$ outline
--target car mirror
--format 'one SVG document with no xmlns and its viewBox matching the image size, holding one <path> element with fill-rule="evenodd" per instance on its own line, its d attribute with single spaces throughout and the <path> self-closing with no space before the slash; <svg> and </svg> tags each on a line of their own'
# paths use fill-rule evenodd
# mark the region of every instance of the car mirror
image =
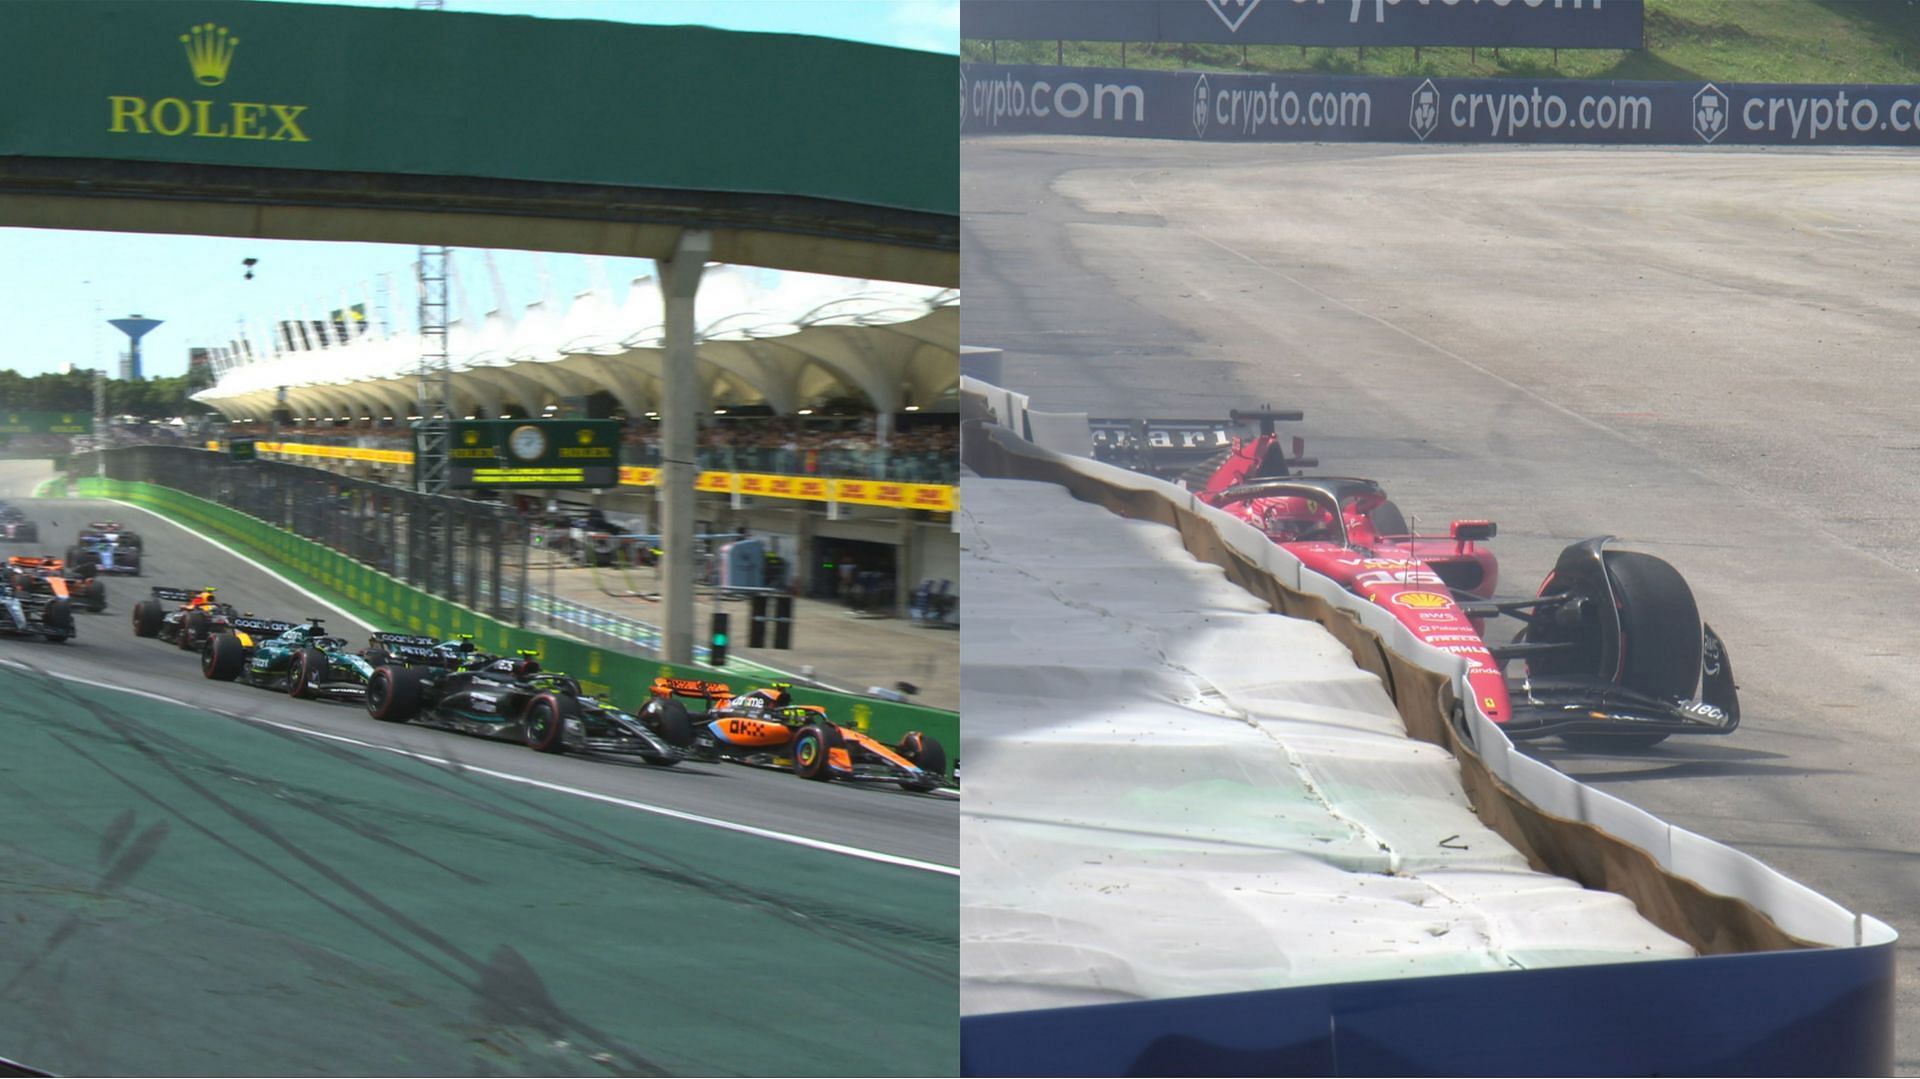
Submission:
<svg viewBox="0 0 1920 1079">
<path fill-rule="evenodd" d="M 1450 533 L 1453 539 L 1464 542 L 1482 541 L 1494 538 L 1497 533 L 1497 526 L 1494 522 L 1482 520 L 1457 520 L 1452 522 Z"/>
</svg>

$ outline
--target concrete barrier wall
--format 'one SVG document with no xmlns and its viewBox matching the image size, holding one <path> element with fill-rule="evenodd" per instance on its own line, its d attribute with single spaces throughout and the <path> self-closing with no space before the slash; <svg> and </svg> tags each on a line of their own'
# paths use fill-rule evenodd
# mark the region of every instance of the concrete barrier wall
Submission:
<svg viewBox="0 0 1920 1079">
<path fill-rule="evenodd" d="M 1157 521 L 1178 529 L 1188 550 L 1285 614 L 1317 620 L 1348 646 L 1359 666 L 1383 676 L 1412 734 L 1452 750 L 1477 813 L 1541 869 L 1628 896 L 1649 920 L 1698 948 L 1705 958 L 1342 985 L 963 1019 L 964 1071 L 969 1074 L 1417 1074 L 1660 1074 L 1887 1074 L 1893 1057 L 1893 931 L 1869 916 L 1855 914 L 1739 852 L 1671 825 L 1518 755 L 1499 728 L 1471 709 L 1464 725 L 1450 721 L 1463 671 L 1457 658 L 1421 645 L 1371 605 L 1306 571 L 1292 555 L 1169 483 L 1034 448 L 1000 426 L 972 419 L 963 427 L 963 461 L 981 475 L 1051 481 L 1122 516 Z M 963 388 L 962 415 L 995 417 L 1019 426 L 1025 399 L 970 380 Z"/>
</svg>

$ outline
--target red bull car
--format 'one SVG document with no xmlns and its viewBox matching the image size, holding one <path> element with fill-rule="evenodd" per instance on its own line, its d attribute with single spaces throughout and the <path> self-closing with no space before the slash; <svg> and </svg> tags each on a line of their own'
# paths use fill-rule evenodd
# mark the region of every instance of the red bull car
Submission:
<svg viewBox="0 0 1920 1079">
<path fill-rule="evenodd" d="M 1613 548 L 1607 535 L 1566 546 L 1534 597 L 1497 600 L 1498 562 L 1484 543 L 1497 533 L 1489 520 L 1455 520 L 1445 535 L 1414 535 L 1385 491 L 1371 479 L 1304 475 L 1298 469 L 1316 465 L 1295 437 L 1289 454 L 1274 430 L 1275 421 L 1301 419 L 1299 412 L 1232 412 L 1231 422 L 1258 424 L 1258 433 L 1240 438 L 1219 422 L 1093 420 L 1096 457 L 1182 481 L 1203 501 L 1255 526 L 1313 570 L 1391 613 L 1421 641 L 1462 658 L 1468 665 L 1467 681 L 1481 709 L 1514 739 L 1556 736 L 1587 749 L 1625 749 L 1651 746 L 1675 734 L 1728 734 L 1740 722 L 1736 688 L 1725 646 L 1700 616 L 1688 584 L 1668 563 L 1651 555 Z M 1504 642 L 1488 636 L 1488 624 L 1500 617 L 1520 622 L 1520 629 Z"/>
<path fill-rule="evenodd" d="M 210 586 L 195 590 L 156 586 L 152 590 L 152 599 L 136 601 L 132 611 L 132 626 L 136 636 L 159 639 L 187 651 L 199 652 L 213 636 L 232 629 L 232 619 L 239 615 L 232 605 L 216 600 L 216 589 Z M 169 611 L 168 603 L 178 605 Z"/>
<path fill-rule="evenodd" d="M 931 791 L 946 785 L 947 757 L 939 741 L 921 732 L 908 732 L 897 745 L 890 746 L 859 730 L 833 723 L 822 706 L 793 704 L 784 682 L 736 696 L 727 683 L 660 677 L 653 682 L 650 699 L 640 713 L 674 723 L 691 723 L 694 755 L 768 767 L 788 767 L 806 779 L 891 782 L 911 791 Z M 702 701 L 700 711 L 691 711 L 683 701 Z"/>
</svg>

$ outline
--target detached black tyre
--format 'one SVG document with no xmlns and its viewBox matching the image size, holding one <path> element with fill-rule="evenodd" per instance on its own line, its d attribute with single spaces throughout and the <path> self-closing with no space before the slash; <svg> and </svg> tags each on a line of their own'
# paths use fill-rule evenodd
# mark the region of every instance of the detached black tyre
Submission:
<svg viewBox="0 0 1920 1079">
<path fill-rule="evenodd" d="M 133 629 L 137 637 L 152 638 L 157 636 L 164 622 L 164 612 L 157 601 L 142 600 L 135 603 L 131 615 Z"/>
<path fill-rule="evenodd" d="M 1685 579 L 1669 564 L 1654 556 L 1628 551 L 1604 552 L 1605 566 L 1617 599 L 1621 626 L 1617 670 L 1620 684 L 1639 692 L 1667 699 L 1691 699 L 1699 680 L 1702 631 L 1697 606 Z M 1625 733 L 1616 735 L 1588 734 L 1562 736 L 1572 749 L 1599 751 L 1648 748 L 1667 739 L 1666 733 Z M 1599 671 L 1600 676 L 1611 680 L 1617 671 Z"/>
<path fill-rule="evenodd" d="M 85 604 L 89 610 L 97 613 L 104 612 L 107 607 L 106 593 L 103 582 L 97 579 L 88 581 L 83 588 L 82 597 Z"/>
<path fill-rule="evenodd" d="M 202 653 L 202 674 L 209 679 L 224 681 L 233 681 L 245 666 L 246 651 L 239 638 L 229 633 L 221 633 L 210 639 Z"/>
<path fill-rule="evenodd" d="M 365 698 L 368 711 L 373 718 L 389 722 L 404 722 L 418 714 L 421 701 L 420 672 L 408 667 L 381 666 L 374 669 L 369 677 Z"/>
</svg>

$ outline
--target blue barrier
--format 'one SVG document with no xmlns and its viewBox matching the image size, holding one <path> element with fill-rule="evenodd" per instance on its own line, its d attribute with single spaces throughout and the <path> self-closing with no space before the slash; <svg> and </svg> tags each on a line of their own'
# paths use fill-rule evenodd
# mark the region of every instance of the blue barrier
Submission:
<svg viewBox="0 0 1920 1079">
<path fill-rule="evenodd" d="M 1894 944 L 1820 949 L 1357 983 L 970 1017 L 962 1020 L 963 1075 L 1784 1075 L 1891 1075 L 1894 1038 Z"/>
<path fill-rule="evenodd" d="M 1695 145 L 1920 145 L 1920 85 L 1726 83 L 1271 75 L 1018 65 L 965 64 L 960 75 L 962 133 L 1049 133 L 1214 141 L 1321 141 Z"/>
</svg>

